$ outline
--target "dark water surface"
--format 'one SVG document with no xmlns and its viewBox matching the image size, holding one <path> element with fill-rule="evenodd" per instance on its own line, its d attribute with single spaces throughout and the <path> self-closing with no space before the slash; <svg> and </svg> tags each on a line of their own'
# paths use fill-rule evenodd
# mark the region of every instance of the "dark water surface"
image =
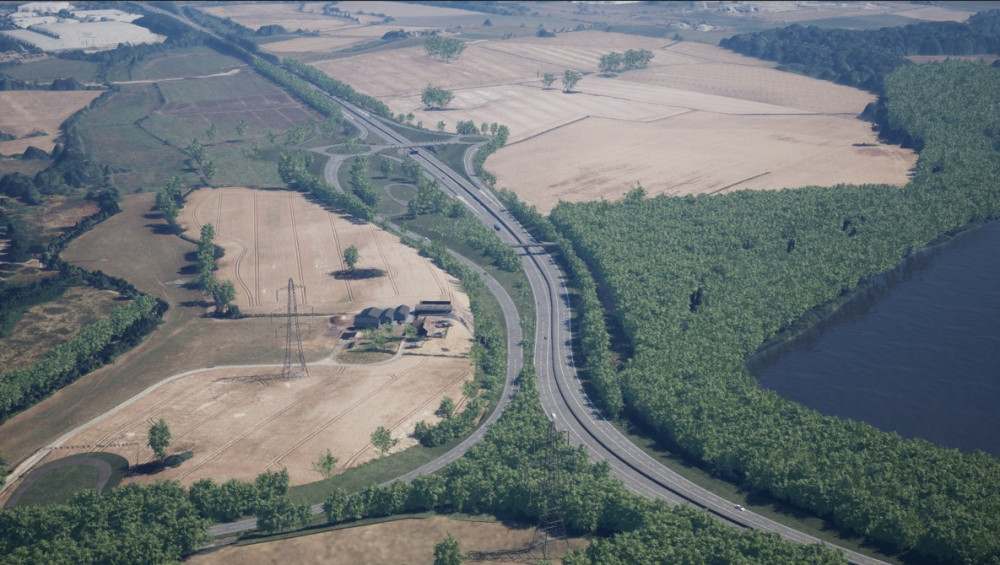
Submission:
<svg viewBox="0 0 1000 565">
<path fill-rule="evenodd" d="M 824 414 L 864 421 L 886 431 L 895 431 L 905 437 L 919 437 L 944 446 L 970 451 L 977 449 L 1000 456 L 1000 221 L 966 232 L 906 263 L 871 289 L 860 294 L 831 317 L 791 343 L 778 355 L 764 354 L 751 369 L 765 387 Z"/>
</svg>

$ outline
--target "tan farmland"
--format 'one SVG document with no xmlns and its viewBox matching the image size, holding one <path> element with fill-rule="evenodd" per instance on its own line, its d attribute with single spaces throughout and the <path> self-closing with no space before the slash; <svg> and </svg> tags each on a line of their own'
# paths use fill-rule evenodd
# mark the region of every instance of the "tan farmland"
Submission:
<svg viewBox="0 0 1000 565">
<path fill-rule="evenodd" d="M 52 91 L 24 90 L 0 92 L 0 131 L 17 136 L 21 139 L 0 142 L 0 154 L 7 155 L 23 153 L 28 146 L 33 146 L 50 153 L 60 132 L 60 126 L 67 118 L 101 94 L 101 91 Z M 44 132 L 43 136 L 22 137 L 34 132 Z"/>
<path fill-rule="evenodd" d="M 392 563 L 402 565 L 428 565 L 433 563 L 434 545 L 449 533 L 455 538 L 463 552 L 479 551 L 484 552 L 525 548 L 530 544 L 535 528 L 519 528 L 496 522 L 461 521 L 442 516 L 433 516 L 423 519 L 406 519 L 326 532 L 277 541 L 223 549 L 189 558 L 186 562 L 192 565 L 210 565 L 232 563 L 251 565 L 285 562 L 304 564 L 350 563 L 355 565 Z M 548 559 L 558 564 L 565 553 L 565 546 L 557 545 L 548 552 Z M 568 548 L 577 549 L 585 547 L 587 543 L 583 538 L 568 539 Z M 525 563 L 540 562 L 543 557 L 540 550 L 537 555 L 522 556 Z M 476 561 L 477 564 L 490 565 L 497 561 Z"/>
<path fill-rule="evenodd" d="M 506 124 L 512 130 L 509 144 L 488 160 L 486 167 L 496 174 L 498 187 L 509 187 L 546 213 L 558 200 L 577 201 L 618 198 L 638 182 L 652 195 L 715 193 L 745 188 L 766 189 L 847 183 L 906 184 L 917 154 L 896 146 L 881 146 L 869 124 L 856 118 L 875 97 L 865 92 L 773 69 L 772 65 L 709 45 L 599 32 L 577 32 L 553 38 L 524 38 L 471 44 L 457 61 L 445 63 L 428 57 L 419 47 L 314 63 L 319 68 L 386 102 L 395 113 L 412 113 L 429 128 L 443 120 L 450 131 L 458 120 Z M 648 69 L 606 77 L 596 74 L 600 54 L 627 49 L 650 49 L 655 55 Z M 420 101 L 420 92 L 428 83 L 454 90 L 455 98 L 446 111 L 426 111 Z M 559 75 L 567 68 L 588 72 L 570 95 L 562 92 L 559 78 L 551 89 L 543 89 L 539 76 L 547 71 Z"/>
<path fill-rule="evenodd" d="M 386 426 L 400 442 L 394 450 L 403 449 L 417 443 L 410 435 L 417 421 L 437 422 L 434 413 L 445 395 L 460 400 L 462 383 L 472 378 L 469 360 L 458 356 L 462 351 L 451 351 L 457 357 L 404 355 L 389 363 L 363 366 L 337 366 L 328 361 L 309 366 L 309 377 L 286 380 L 256 377 L 279 374 L 280 367 L 254 368 L 216 368 L 193 372 L 162 384 L 65 441 L 57 452 L 59 457 L 92 450 L 91 446 L 109 446 L 102 449 L 125 456 L 132 464 L 152 461 L 155 457 L 145 443 L 150 423 L 163 418 L 172 432 L 171 452 L 193 451 L 194 456 L 179 467 L 137 478 L 143 482 L 173 478 L 187 485 L 201 478 L 250 480 L 263 471 L 287 468 L 293 485 L 322 479 L 310 466 L 327 448 L 338 458 L 337 473 L 378 456 L 370 442 L 370 435 L 378 426 Z M 461 325 L 450 329 L 461 332 Z"/>
<path fill-rule="evenodd" d="M 420 300 L 451 300 L 460 308 L 469 308 L 468 299 L 458 288 L 457 281 L 435 267 L 413 249 L 400 244 L 396 238 L 370 224 L 353 222 L 308 201 L 299 193 L 284 191 L 259 191 L 237 188 L 198 191 L 191 195 L 182 211 L 180 222 L 189 229 L 188 235 L 197 238 L 203 224 L 212 223 L 216 232 L 215 243 L 226 250 L 216 275 L 219 280 L 232 280 L 237 290 L 236 303 L 244 313 L 263 314 L 284 313 L 288 307 L 287 285 L 289 278 L 305 288 L 298 289 L 297 299 L 300 313 L 355 313 L 369 306 L 392 307 L 402 304 L 413 306 Z M 337 278 L 334 274 L 344 270 L 343 251 L 353 244 L 361 256 L 356 268 L 383 271 L 384 276 L 361 279 Z"/>
</svg>

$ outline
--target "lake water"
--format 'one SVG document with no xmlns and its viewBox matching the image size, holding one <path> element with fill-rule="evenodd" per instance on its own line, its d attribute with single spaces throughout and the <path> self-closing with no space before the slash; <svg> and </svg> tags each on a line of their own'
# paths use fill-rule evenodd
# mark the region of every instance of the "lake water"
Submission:
<svg viewBox="0 0 1000 565">
<path fill-rule="evenodd" d="M 750 367 L 763 386 L 822 413 L 867 422 L 876 427 L 908 437 L 920 437 L 940 445 L 970 451 L 977 449 L 1000 456 L 1000 221 L 963 233 L 944 245 L 925 251 L 855 298 L 827 320 L 796 339 L 779 354 Z"/>
</svg>

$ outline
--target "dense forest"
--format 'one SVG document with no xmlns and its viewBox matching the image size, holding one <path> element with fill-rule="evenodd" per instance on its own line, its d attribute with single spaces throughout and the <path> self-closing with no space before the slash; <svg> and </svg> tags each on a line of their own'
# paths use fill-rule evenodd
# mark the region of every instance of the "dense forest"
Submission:
<svg viewBox="0 0 1000 565">
<path fill-rule="evenodd" d="M 775 191 L 743 191 L 724 195 L 647 198 L 639 187 L 620 202 L 560 203 L 549 217 L 573 242 L 576 251 L 606 290 L 630 350 L 619 374 L 623 405 L 664 437 L 720 474 L 833 521 L 846 531 L 866 536 L 893 551 L 911 551 L 943 562 L 1000 563 L 1000 461 L 982 452 L 966 453 L 880 431 L 866 424 L 823 416 L 761 388 L 742 363 L 766 341 L 816 307 L 853 292 L 864 281 L 894 267 L 901 259 L 950 234 L 1000 216 L 1000 115 L 995 98 L 1000 89 L 1000 71 L 980 63 L 949 62 L 899 68 L 886 78 L 885 111 L 889 126 L 905 131 L 923 146 L 913 181 L 903 189 L 890 186 L 843 186 Z M 609 397 L 614 409 L 616 390 Z"/>
<path fill-rule="evenodd" d="M 783 28 L 736 35 L 721 41 L 719 46 L 750 56 L 780 63 L 779 69 L 800 73 L 881 94 L 884 90 L 883 78 L 896 67 L 911 63 L 905 57 L 912 55 L 953 55 L 1000 54 L 1000 9 L 974 14 L 965 24 L 953 22 L 924 22 L 898 27 L 886 27 L 874 30 L 855 30 L 829 29 L 796 24 Z"/>
</svg>

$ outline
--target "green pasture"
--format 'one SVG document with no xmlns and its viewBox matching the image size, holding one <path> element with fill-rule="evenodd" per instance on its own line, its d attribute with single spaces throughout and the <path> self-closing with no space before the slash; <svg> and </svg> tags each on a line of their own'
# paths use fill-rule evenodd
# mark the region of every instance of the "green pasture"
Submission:
<svg viewBox="0 0 1000 565">
<path fill-rule="evenodd" d="M 43 84 L 51 83 L 54 79 L 74 77 L 81 83 L 91 83 L 95 81 L 99 71 L 98 63 L 51 58 L 45 60 L 0 68 L 0 72 L 18 80 Z"/>
<path fill-rule="evenodd" d="M 162 56 L 149 59 L 136 66 L 130 73 L 129 80 L 145 80 L 201 76 L 225 72 L 235 68 L 245 66 L 242 62 L 229 56 L 223 55 L 203 46 L 173 50 Z"/>
<path fill-rule="evenodd" d="M 85 490 L 93 490 L 98 478 L 98 469 L 88 465 L 69 465 L 45 473 L 24 493 L 16 506 L 34 506 L 67 503 L 75 493 Z M 111 476 L 102 493 L 118 485 L 129 469 L 128 461 L 123 457 L 111 453 L 97 452 L 70 456 L 64 459 L 96 458 L 107 462 L 112 468 Z"/>
<path fill-rule="evenodd" d="M 164 81 L 157 84 L 167 103 L 183 103 L 217 101 L 225 101 L 256 96 L 264 96 L 284 93 L 278 87 L 253 72 L 247 71 L 242 71 L 236 74 L 209 78 L 175 81 Z"/>
<path fill-rule="evenodd" d="M 161 106 L 154 87 L 150 85 L 135 85 L 125 87 L 85 115 L 80 122 L 79 132 L 86 150 L 92 154 L 96 162 L 107 163 L 113 169 L 112 182 L 124 193 L 148 192 L 160 189 L 172 176 L 177 176 L 186 184 L 196 183 L 199 176 L 186 165 L 188 154 L 162 139 L 158 139 L 144 129 L 143 119 Z"/>
</svg>

